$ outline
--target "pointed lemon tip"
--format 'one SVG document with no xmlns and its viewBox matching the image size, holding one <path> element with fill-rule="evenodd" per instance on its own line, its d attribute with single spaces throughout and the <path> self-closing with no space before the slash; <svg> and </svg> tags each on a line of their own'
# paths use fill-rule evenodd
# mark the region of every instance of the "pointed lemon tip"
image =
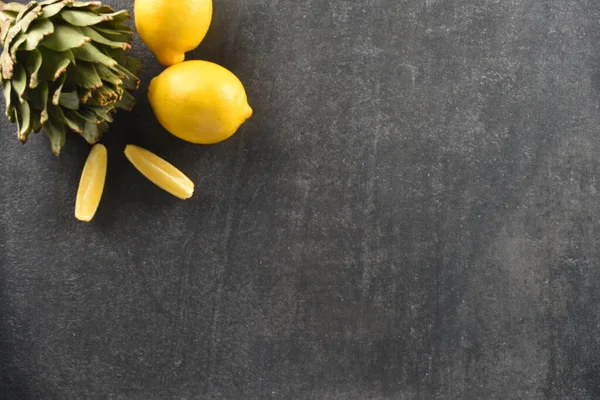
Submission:
<svg viewBox="0 0 600 400">
<path fill-rule="evenodd" d="M 167 66 L 171 66 L 183 62 L 185 59 L 185 53 L 168 53 L 166 54 L 157 54 L 158 61 L 163 65 Z"/>
<path fill-rule="evenodd" d="M 245 119 L 249 119 L 253 114 L 253 110 L 247 103 L 246 108 L 244 113 Z"/>
</svg>

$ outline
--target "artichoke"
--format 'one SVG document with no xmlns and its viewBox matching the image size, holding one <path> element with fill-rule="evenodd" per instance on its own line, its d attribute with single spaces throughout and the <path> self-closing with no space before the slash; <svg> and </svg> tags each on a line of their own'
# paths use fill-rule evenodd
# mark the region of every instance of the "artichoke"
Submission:
<svg viewBox="0 0 600 400">
<path fill-rule="evenodd" d="M 38 132 L 43 128 L 49 139 L 53 153 L 58 155 L 65 144 L 67 130 L 78 133 L 90 144 L 96 143 L 107 129 L 117 108 L 130 110 L 136 101 L 129 91 L 139 87 L 138 73 L 141 67 L 140 61 L 126 54 L 130 49 L 132 30 L 125 22 L 130 18 L 126 10 L 116 11 L 96 1 L 46 0 L 27 4 L 0 2 L 0 18 L 1 22 L 0 39 L 3 49 L 0 59 L 2 83 L 6 105 L 6 115 L 11 122 L 16 122 L 19 140 L 24 144 L 32 132 Z"/>
</svg>

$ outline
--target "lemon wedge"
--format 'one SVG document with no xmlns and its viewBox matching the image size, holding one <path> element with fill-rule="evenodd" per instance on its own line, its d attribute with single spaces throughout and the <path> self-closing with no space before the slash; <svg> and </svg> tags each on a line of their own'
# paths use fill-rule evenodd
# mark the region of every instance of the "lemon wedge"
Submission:
<svg viewBox="0 0 600 400">
<path fill-rule="evenodd" d="M 125 155 L 135 168 L 154 184 L 173 195 L 183 200 L 189 199 L 194 194 L 194 183 L 183 173 L 171 164 L 153 153 L 140 147 L 133 145 L 127 145 L 125 149 Z"/>
<path fill-rule="evenodd" d="M 75 208 L 75 216 L 79 221 L 90 222 L 96 213 L 102 196 L 106 177 L 107 167 L 107 151 L 104 145 L 100 144 L 96 144 L 92 148 L 84 166 L 81 177 L 77 194 Z"/>
</svg>

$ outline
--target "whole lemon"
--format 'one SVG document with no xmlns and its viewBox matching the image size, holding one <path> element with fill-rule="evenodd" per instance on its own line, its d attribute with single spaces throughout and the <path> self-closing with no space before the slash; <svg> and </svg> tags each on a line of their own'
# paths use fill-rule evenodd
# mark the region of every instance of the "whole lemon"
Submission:
<svg viewBox="0 0 600 400">
<path fill-rule="evenodd" d="M 134 8 L 135 18 L 135 24 L 139 34 L 142 39 L 163 65 L 173 65 L 184 61 L 185 53 L 196 48 L 204 38 L 209 28 L 212 18 L 213 7 L 212 0 L 135 0 Z"/>
<path fill-rule="evenodd" d="M 198 60 L 185 62 L 169 67 L 158 76 L 151 81 L 148 95 L 151 106 L 160 123 L 172 134 L 184 140 L 199 144 L 213 144 L 224 140 L 232 136 L 245 121 L 252 116 L 253 110 L 248 104 L 247 97 L 243 84 L 232 72 L 212 62 Z"/>
</svg>

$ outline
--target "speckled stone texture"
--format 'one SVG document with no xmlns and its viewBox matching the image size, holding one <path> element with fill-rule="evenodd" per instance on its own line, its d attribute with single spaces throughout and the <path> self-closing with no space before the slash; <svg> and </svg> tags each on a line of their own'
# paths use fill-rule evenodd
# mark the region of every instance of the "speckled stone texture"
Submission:
<svg viewBox="0 0 600 400">
<path fill-rule="evenodd" d="M 187 58 L 215 60 L 234 71 L 246 85 L 255 116 L 230 141 L 214 146 L 193 146 L 168 135 L 154 119 L 145 97 L 148 81 L 162 70 L 137 38 L 133 52 L 146 60 L 135 112 L 121 113 L 104 141 L 110 151 L 106 195 L 93 225 L 78 223 L 72 216 L 76 186 L 89 147 L 73 135 L 60 160 L 51 155 L 46 138 L 39 134 L 23 147 L 3 117 L 0 128 L 0 399 L 112 399 L 133 400 L 196 399 L 439 400 L 524 399 L 591 400 L 600 398 L 600 129 L 600 2 L 557 0 L 215 0 L 215 19 L 206 42 Z M 173 162 L 197 182 L 197 196 L 183 203 L 154 187 L 129 165 L 122 152 L 126 143 L 140 144 Z M 134 2 L 113 0 L 106 3 L 132 10 Z"/>
</svg>

